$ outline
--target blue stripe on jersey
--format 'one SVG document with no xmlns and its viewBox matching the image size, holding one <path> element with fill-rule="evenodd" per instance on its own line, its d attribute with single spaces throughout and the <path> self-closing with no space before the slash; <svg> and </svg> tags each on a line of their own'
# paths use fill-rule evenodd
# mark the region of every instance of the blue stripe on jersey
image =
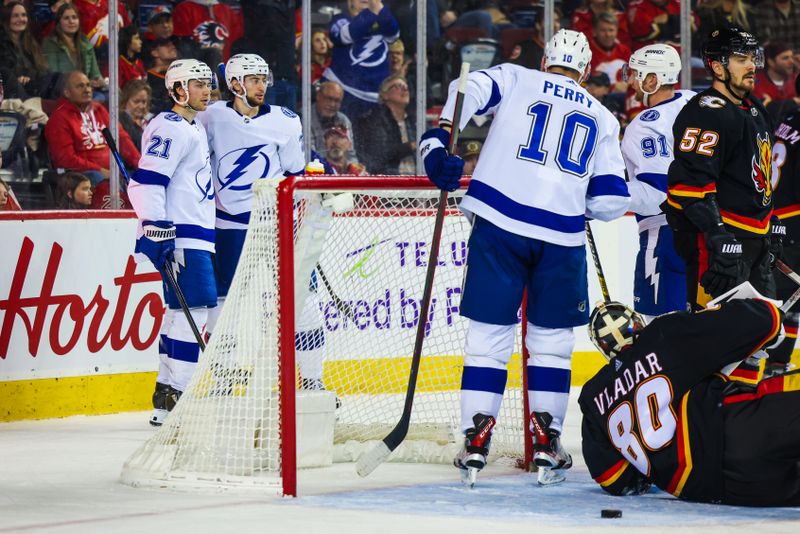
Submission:
<svg viewBox="0 0 800 534">
<path fill-rule="evenodd" d="M 507 377 L 507 371 L 503 369 L 480 367 L 465 366 L 463 370 L 461 388 L 463 390 L 467 390 L 488 392 L 502 395 L 505 389 Z"/>
<path fill-rule="evenodd" d="M 667 191 L 667 175 L 659 173 L 642 173 L 636 176 L 637 180 L 650 186 L 664 193 L 668 192 Z"/>
<path fill-rule="evenodd" d="M 591 197 L 595 197 L 607 195 L 630 197 L 625 180 L 621 177 L 611 174 L 599 175 L 594 176 L 590 179 L 587 192 L 587 196 Z"/>
<path fill-rule="evenodd" d="M 208 229 L 197 225 L 187 224 L 175 224 L 176 232 L 176 238 L 186 238 L 204 240 L 213 243 L 215 240 L 215 233 L 214 229 Z"/>
<path fill-rule="evenodd" d="M 584 224 L 585 218 L 584 214 L 572 216 L 559 214 L 543 209 L 531 206 L 527 206 L 515 201 L 494 188 L 473 178 L 469 186 L 467 194 L 477 200 L 483 202 L 507 217 L 524 223 L 538 226 L 564 233 L 579 233 L 584 231 Z"/>
<path fill-rule="evenodd" d="M 499 103 L 501 99 L 501 95 L 498 84 L 489 75 L 484 72 L 478 71 L 490 79 L 492 83 L 492 87 L 491 94 L 489 100 L 486 105 L 475 113 L 477 115 L 482 115 L 495 106 Z"/>
<path fill-rule="evenodd" d="M 159 172 L 139 168 L 141 169 L 137 169 L 132 179 L 140 184 L 147 185 L 157 185 L 167 187 L 170 181 L 169 177 Z"/>
<path fill-rule="evenodd" d="M 295 350 L 307 351 L 321 348 L 325 344 L 324 331 L 321 327 L 313 330 L 295 333 Z"/>
<path fill-rule="evenodd" d="M 230 214 L 218 209 L 216 211 L 216 217 L 221 220 L 243 224 L 249 224 L 251 212 L 246 212 L 239 214 Z"/>
<path fill-rule="evenodd" d="M 176 360 L 195 363 L 198 362 L 200 349 L 198 344 L 195 342 L 189 342 L 172 339 L 170 339 L 171 349 L 169 357 Z"/>
<path fill-rule="evenodd" d="M 570 389 L 571 370 L 566 369 L 532 366 L 527 366 L 528 386 L 528 391 L 542 391 L 558 393 L 568 393 Z"/>
</svg>

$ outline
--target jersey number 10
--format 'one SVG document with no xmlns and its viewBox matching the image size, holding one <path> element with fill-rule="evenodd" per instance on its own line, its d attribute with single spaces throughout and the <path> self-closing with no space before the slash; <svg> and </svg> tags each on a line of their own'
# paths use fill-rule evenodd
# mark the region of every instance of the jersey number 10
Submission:
<svg viewBox="0 0 800 534">
<path fill-rule="evenodd" d="M 598 129 L 595 119 L 578 111 L 572 111 L 564 116 L 559 137 L 557 154 L 554 161 L 562 171 L 581 177 L 587 174 L 589 161 L 595 149 Z M 543 148 L 544 140 L 552 108 L 552 104 L 540 101 L 535 103 L 528 108 L 528 115 L 533 116 L 533 120 L 527 144 L 519 146 L 517 158 L 546 166 L 548 153 Z"/>
</svg>

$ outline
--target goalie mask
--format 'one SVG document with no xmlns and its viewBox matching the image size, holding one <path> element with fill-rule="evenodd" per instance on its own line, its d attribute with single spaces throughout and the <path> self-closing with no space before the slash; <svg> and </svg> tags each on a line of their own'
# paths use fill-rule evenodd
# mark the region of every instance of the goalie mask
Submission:
<svg viewBox="0 0 800 534">
<path fill-rule="evenodd" d="M 591 313 L 588 326 L 590 339 L 607 360 L 617 356 L 620 352 L 633 343 L 637 335 L 645 326 L 644 318 L 638 313 L 618 301 L 600 302 Z"/>
</svg>

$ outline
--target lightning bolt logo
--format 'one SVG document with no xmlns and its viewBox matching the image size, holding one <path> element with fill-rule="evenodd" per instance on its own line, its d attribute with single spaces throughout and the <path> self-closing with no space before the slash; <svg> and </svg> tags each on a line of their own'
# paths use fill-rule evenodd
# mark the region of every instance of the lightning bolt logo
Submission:
<svg viewBox="0 0 800 534">
<path fill-rule="evenodd" d="M 255 179 L 267 177 L 270 166 L 269 158 L 261 151 L 267 144 L 261 144 L 231 152 L 225 155 L 220 161 L 219 170 L 222 171 L 222 165 L 229 166 L 224 161 L 236 156 L 232 164 L 229 164 L 230 170 L 223 179 L 223 172 L 218 172 L 218 179 L 220 183 L 220 189 L 228 189 L 237 191 L 249 189 L 253 183 L 250 181 L 242 185 L 232 185 L 239 179 L 248 174 L 252 164 L 262 158 L 264 159 L 265 163 L 263 171 Z"/>
<path fill-rule="evenodd" d="M 654 288 L 654 298 L 653 303 L 657 304 L 658 297 L 659 279 L 660 275 L 656 269 L 657 264 L 656 245 L 658 240 L 659 228 L 657 227 L 648 229 L 647 246 L 645 252 L 644 264 L 645 278 L 650 279 L 650 283 Z"/>
<path fill-rule="evenodd" d="M 382 64 L 385 60 L 387 56 L 387 52 L 388 48 L 385 43 L 382 35 L 374 35 L 355 53 L 357 46 L 352 46 L 350 50 L 350 56 L 353 66 L 358 65 L 365 67 L 373 67 Z M 366 61 L 374 57 L 374 59 L 368 62 Z M 381 51 L 376 54 L 379 49 Z"/>
</svg>

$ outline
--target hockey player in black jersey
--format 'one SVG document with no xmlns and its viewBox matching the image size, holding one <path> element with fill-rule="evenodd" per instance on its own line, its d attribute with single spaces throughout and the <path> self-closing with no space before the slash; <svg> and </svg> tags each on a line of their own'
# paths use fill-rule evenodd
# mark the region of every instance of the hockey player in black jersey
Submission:
<svg viewBox="0 0 800 534">
<path fill-rule="evenodd" d="M 687 263 L 687 300 L 692 308 L 701 310 L 708 301 L 744 281 L 749 281 L 763 296 L 773 296 L 775 291 L 769 251 L 773 194 L 771 180 L 772 128 L 764 107 L 748 96 L 755 83 L 755 70 L 763 66 L 763 52 L 754 36 L 736 28 L 713 31 L 703 47 L 703 59 L 714 80 L 710 88 L 698 94 L 681 110 L 674 123 L 674 160 L 669 169 L 666 214 L 673 230 L 676 249 Z"/>
<path fill-rule="evenodd" d="M 583 386 L 579 401 L 583 413 L 582 434 L 584 459 L 592 477 L 607 492 L 616 496 L 646 493 L 652 484 L 683 500 L 749 506 L 799 506 L 800 502 L 800 410 L 800 373 L 789 373 L 765 380 L 753 388 L 729 381 L 720 369 L 749 355 L 776 340 L 781 329 L 781 311 L 772 303 L 758 298 L 731 301 L 697 313 L 681 312 L 660 316 L 644 328 L 640 315 L 616 301 L 599 305 L 591 315 L 589 327 L 592 340 L 610 362 Z"/>
</svg>

